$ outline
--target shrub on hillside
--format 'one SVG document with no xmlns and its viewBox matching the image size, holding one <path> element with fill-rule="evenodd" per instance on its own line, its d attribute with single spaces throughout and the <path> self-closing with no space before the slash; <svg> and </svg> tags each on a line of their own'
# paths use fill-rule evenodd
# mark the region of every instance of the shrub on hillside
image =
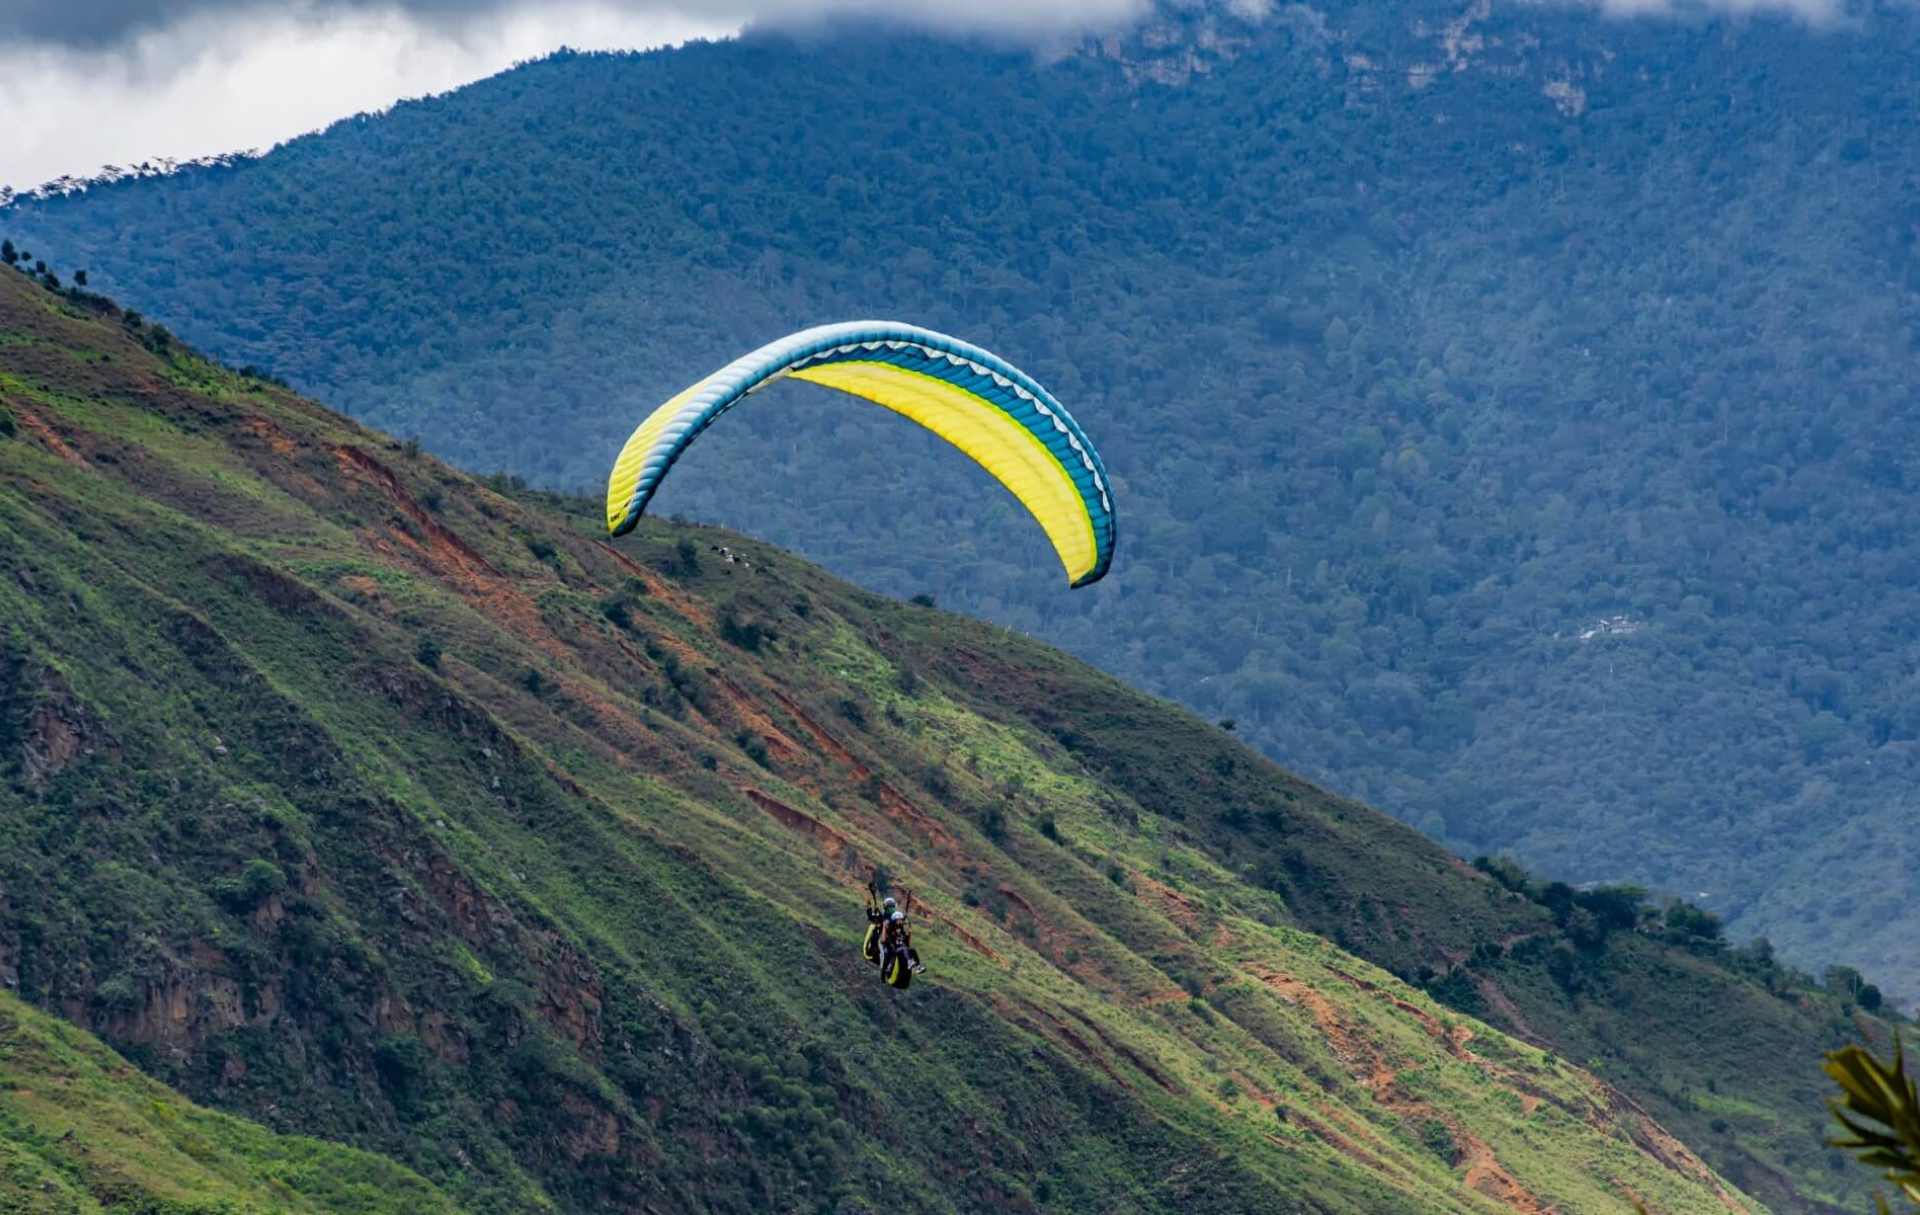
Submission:
<svg viewBox="0 0 1920 1215">
<path fill-rule="evenodd" d="M 211 891 L 215 899 L 230 910 L 239 913 L 250 912 L 270 897 L 286 888 L 287 880 L 283 871 L 273 863 L 262 858 L 253 858 L 245 863 L 238 874 L 218 879 L 212 884 Z"/>
<path fill-rule="evenodd" d="M 1722 924 L 1719 918 L 1710 912 L 1682 901 L 1676 900 L 1667 906 L 1664 921 L 1669 934 L 1683 940 L 1718 941 L 1722 939 Z"/>
</svg>

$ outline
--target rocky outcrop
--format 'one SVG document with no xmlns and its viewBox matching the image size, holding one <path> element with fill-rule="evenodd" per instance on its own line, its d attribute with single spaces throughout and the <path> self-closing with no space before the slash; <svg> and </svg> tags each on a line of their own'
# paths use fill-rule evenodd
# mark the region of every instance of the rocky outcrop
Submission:
<svg viewBox="0 0 1920 1215">
<path fill-rule="evenodd" d="M 73 765 L 97 754 L 118 760 L 121 748 L 97 717 L 88 710 L 64 677 L 51 667 L 31 666 L 21 659 L 10 663 L 0 654 L 0 772 L 12 761 L 21 782 L 33 793 L 43 792 L 54 778 Z"/>
</svg>

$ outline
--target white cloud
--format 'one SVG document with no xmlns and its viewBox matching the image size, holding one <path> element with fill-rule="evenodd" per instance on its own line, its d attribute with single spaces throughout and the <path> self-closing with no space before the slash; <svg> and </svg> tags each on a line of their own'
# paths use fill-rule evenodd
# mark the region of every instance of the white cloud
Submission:
<svg viewBox="0 0 1920 1215">
<path fill-rule="evenodd" d="M 175 26 L 206 15 L 255 16 L 294 12 L 340 16 L 381 10 L 403 12 L 422 22 L 461 22 L 534 7 L 538 0 L 8 0 L 0 6 L 0 44 L 34 41 L 96 47 L 118 44 L 138 33 Z M 671 8 L 688 18 L 738 24 L 745 21 L 811 17 L 827 12 L 852 12 L 891 17 L 919 24 L 973 30 L 1055 32 L 1089 27 L 1140 14 L 1151 0 L 747 0 L 599 0 L 601 7 L 632 11 Z M 1207 3 L 1211 0 L 1170 0 L 1177 4 Z M 1268 0 L 1230 0 L 1234 3 L 1264 4 Z"/>
<path fill-rule="evenodd" d="M 836 14 L 852 14 L 885 18 L 907 24 L 949 31 L 1006 34 L 1024 38 L 1047 37 L 1110 28 L 1131 22 L 1145 15 L 1152 7 L 1151 0 L 973 0 L 962 4 L 952 0 L 762 0 L 754 6 L 754 20 L 766 23 L 804 20 Z"/>
<path fill-rule="evenodd" d="M 1629 17 L 1681 17 L 1779 15 L 1797 18 L 1811 25 L 1824 27 L 1847 20 L 1853 7 L 1847 0 L 1583 0 L 1586 4 L 1612 16 Z"/>
<path fill-rule="evenodd" d="M 383 109 L 398 100 L 448 90 L 566 45 L 581 49 L 645 48 L 737 33 L 747 23 L 805 21 L 836 13 L 862 13 L 938 28 L 1045 37 L 1121 23 L 1142 13 L 1148 0 L 978 0 L 962 7 L 949 0 L 412 0 L 407 4 L 296 0 L 66 0 L 77 16 L 63 26 L 56 21 L 55 0 L 29 0 L 0 23 L 0 184 L 23 190 L 63 175 L 91 176 L 103 167 L 264 148 L 357 112 Z"/>
<path fill-rule="evenodd" d="M 483 22 L 433 23 L 397 10 L 202 12 L 171 25 L 134 35 L 121 45 L 89 49 L 43 44 L 0 46 L 0 184 L 24 189 L 63 174 L 90 175 L 104 166 L 262 148 L 356 112 L 386 108 L 398 99 L 446 90 L 557 48 L 646 47 L 735 32 L 738 22 L 666 11 L 635 11 L 599 3 L 574 2 L 508 11 Z"/>
<path fill-rule="evenodd" d="M 862 14 L 944 30 L 992 33 L 1043 41 L 1119 27 L 1147 14 L 1155 0 L 0 0 L 0 185 L 24 190 L 61 175 L 90 176 L 106 165 L 194 157 L 267 147 L 356 112 L 385 109 L 397 100 L 451 89 L 566 45 L 582 49 L 644 48 L 733 34 L 749 23 L 802 24 L 834 14 Z M 1672 17 L 1779 14 L 1822 28 L 1850 23 L 1863 0 L 1498 0 L 1502 5 L 1557 4 L 1589 8 L 1617 17 Z M 1276 0 L 1160 0 L 1177 9 L 1213 4 L 1251 21 L 1270 15 Z"/>
</svg>

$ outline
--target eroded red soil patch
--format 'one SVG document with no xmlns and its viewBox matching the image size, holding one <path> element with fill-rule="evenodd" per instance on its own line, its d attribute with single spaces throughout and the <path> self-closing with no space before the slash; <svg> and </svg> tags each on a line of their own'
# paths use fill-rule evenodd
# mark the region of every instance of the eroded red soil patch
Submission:
<svg viewBox="0 0 1920 1215">
<path fill-rule="evenodd" d="M 1668 1168 L 1710 1187 L 1723 1206 L 1739 1215 L 1747 1211 L 1719 1181 L 1703 1161 L 1689 1148 L 1661 1126 L 1629 1097 L 1602 1082 L 1615 1120 L 1626 1129 L 1633 1142 Z"/>
<path fill-rule="evenodd" d="M 87 461 L 60 437 L 58 433 L 34 412 L 18 402 L 9 400 L 9 410 L 18 421 L 57 457 L 73 465 L 86 467 Z"/>
<path fill-rule="evenodd" d="M 806 836 L 824 848 L 838 855 L 858 851 L 843 834 L 809 815 L 757 789 L 749 787 L 741 790 L 749 800 L 786 828 Z"/>
<path fill-rule="evenodd" d="M 362 448 L 342 444 L 335 449 L 335 454 L 344 474 L 373 483 L 429 540 L 427 547 L 442 563 L 470 575 L 483 575 L 497 579 L 503 575 L 490 562 L 418 504 L 390 470 Z"/>
<path fill-rule="evenodd" d="M 250 414 L 241 421 L 242 429 L 261 441 L 275 454 L 281 456 L 292 456 L 298 451 L 298 445 L 285 431 L 262 414 Z"/>
<path fill-rule="evenodd" d="M 687 596 L 651 570 L 636 562 L 609 543 L 603 543 L 598 547 L 623 569 L 646 584 L 649 596 L 666 604 L 685 619 L 706 631 L 711 631 L 714 626 L 714 619 L 710 608 L 703 602 Z"/>
<path fill-rule="evenodd" d="M 994 950 L 978 937 L 949 917 L 929 907 L 918 907 L 915 912 L 918 917 L 941 925 L 950 933 L 975 953 L 998 965 L 1002 960 Z"/>
<path fill-rule="evenodd" d="M 1179 1095 L 1182 1090 L 1162 1072 L 1129 1046 L 1112 1038 L 1098 1023 L 1075 1009 L 1068 1007 L 1066 1012 L 1093 1033 L 1107 1049 L 1123 1058 L 1133 1067 L 1170 1094 Z"/>
<path fill-rule="evenodd" d="M 959 841 L 936 819 L 922 811 L 910 800 L 884 781 L 875 781 L 878 804 L 889 817 L 909 824 L 936 847 L 949 856 L 960 855 Z"/>
<path fill-rule="evenodd" d="M 704 672 L 723 693 L 734 713 L 743 725 L 761 737 L 773 757 L 782 763 L 793 763 L 810 754 L 781 729 L 768 715 L 758 702 L 729 677 L 717 668 L 707 667 Z"/>
<path fill-rule="evenodd" d="M 1134 878 L 1135 888 L 1142 893 L 1149 895 L 1161 904 L 1162 909 L 1171 920 L 1190 935 L 1197 933 L 1200 927 L 1200 918 L 1190 899 L 1182 893 L 1144 874 L 1137 874 Z"/>
<path fill-rule="evenodd" d="M 1300 1125 L 1320 1140 L 1380 1177 L 1404 1185 L 1406 1181 L 1403 1173 L 1362 1148 L 1352 1140 L 1335 1130 L 1330 1124 L 1302 1111 L 1290 1110 L 1289 1121 Z M 1271 1141 L 1283 1147 L 1291 1147 L 1278 1137 L 1270 1136 Z"/>
<path fill-rule="evenodd" d="M 819 747 L 850 772 L 856 779 L 865 780 L 872 775 L 870 770 L 863 764 L 843 745 L 822 727 L 793 700 L 777 689 L 769 689 L 777 701 L 814 740 Z"/>
<path fill-rule="evenodd" d="M 1338 1058 L 1383 1107 L 1401 1115 L 1436 1121 L 1446 1126 L 1462 1156 L 1455 1167 L 1464 1167 L 1463 1185 L 1523 1215 L 1548 1215 L 1549 1209 L 1500 1163 L 1492 1148 L 1451 1115 L 1405 1093 L 1397 1084 L 1398 1074 L 1378 1048 L 1344 1022 L 1335 1006 L 1323 995 L 1295 977 L 1256 968 L 1251 972 L 1284 998 L 1307 1009 Z M 1339 971 L 1334 972 L 1360 989 L 1388 1001 L 1399 1011 L 1413 1017 L 1433 1037 L 1458 1058 L 1472 1059 L 1465 1044 L 1471 1032 L 1451 1031 L 1429 1013 L 1366 980 Z"/>
</svg>

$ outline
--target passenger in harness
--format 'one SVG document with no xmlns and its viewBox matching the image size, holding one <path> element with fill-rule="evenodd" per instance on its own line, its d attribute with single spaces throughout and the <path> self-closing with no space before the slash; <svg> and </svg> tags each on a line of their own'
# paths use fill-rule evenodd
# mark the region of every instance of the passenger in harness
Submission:
<svg viewBox="0 0 1920 1215">
<path fill-rule="evenodd" d="M 912 976 L 925 970 L 912 946 L 908 918 L 891 895 L 879 899 L 874 885 L 869 883 L 867 909 L 868 927 L 863 947 L 863 956 L 879 967 L 883 981 L 891 986 L 904 989 L 909 986 Z"/>
</svg>

